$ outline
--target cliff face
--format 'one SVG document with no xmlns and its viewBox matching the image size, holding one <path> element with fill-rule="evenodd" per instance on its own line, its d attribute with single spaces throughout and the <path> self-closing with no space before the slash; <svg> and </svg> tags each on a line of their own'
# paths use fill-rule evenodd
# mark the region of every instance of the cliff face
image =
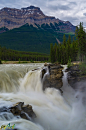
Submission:
<svg viewBox="0 0 86 130">
<path fill-rule="evenodd" d="M 49 75 L 46 75 L 44 79 L 43 80 L 43 90 L 45 90 L 47 88 L 55 88 L 59 90 L 60 90 L 61 93 L 63 93 L 62 89 L 61 91 L 61 87 L 63 86 L 62 80 L 63 72 L 62 71 L 63 67 L 59 64 L 58 63 L 52 64 L 48 64 L 46 62 L 44 66 L 48 66 L 49 71 Z M 46 72 L 44 68 L 42 71 L 42 78 Z"/>
<path fill-rule="evenodd" d="M 82 69 L 81 70 L 79 65 L 74 65 L 72 66 L 68 69 L 68 82 L 72 88 L 73 87 L 75 90 L 80 90 L 78 89 L 84 90 L 82 89 L 86 88 L 86 73 L 84 67 L 84 65 Z"/>
<path fill-rule="evenodd" d="M 51 17 L 44 15 L 42 11 L 41 12 L 40 8 L 32 6 L 31 6 L 26 8 L 16 9 L 8 8 L 6 7 L 0 10 L 0 28 L 5 26 L 6 28 L 10 29 L 17 28 L 27 23 L 30 24 L 34 25 L 35 27 L 35 23 L 40 25 L 41 26 L 42 24 L 46 24 L 50 25 L 51 22 L 58 30 L 58 26 L 57 28 L 58 25 L 59 27 L 60 30 L 64 30 L 65 28 L 66 32 L 74 32 L 75 30 L 75 26 L 74 26 L 69 22 L 67 21 L 65 22 L 55 18 L 56 17 Z M 55 22 L 57 25 L 57 26 L 56 26 L 55 26 Z"/>
</svg>

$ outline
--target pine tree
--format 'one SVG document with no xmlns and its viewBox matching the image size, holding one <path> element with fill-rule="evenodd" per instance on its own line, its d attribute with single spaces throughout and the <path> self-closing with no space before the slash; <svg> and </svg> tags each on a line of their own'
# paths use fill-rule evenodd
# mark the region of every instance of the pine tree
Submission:
<svg viewBox="0 0 86 130">
<path fill-rule="evenodd" d="M 51 63 L 54 63 L 55 59 L 54 51 L 52 42 L 50 45 L 50 59 Z"/>
<path fill-rule="evenodd" d="M 57 61 L 57 45 L 56 42 L 53 48 L 54 53 L 53 51 L 54 54 L 54 62 Z"/>
<path fill-rule="evenodd" d="M 63 38 L 63 43 L 65 47 L 66 45 L 66 37 L 64 33 Z"/>
</svg>

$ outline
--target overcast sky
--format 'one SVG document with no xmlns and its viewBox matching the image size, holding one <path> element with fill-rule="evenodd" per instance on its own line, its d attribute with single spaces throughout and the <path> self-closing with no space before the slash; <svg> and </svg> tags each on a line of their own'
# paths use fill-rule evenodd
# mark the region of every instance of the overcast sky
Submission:
<svg viewBox="0 0 86 130">
<path fill-rule="evenodd" d="M 77 25 L 81 22 L 83 22 L 85 27 L 86 27 L 86 0 L 0 0 L 0 9 L 4 7 L 17 8 L 19 9 L 23 7 L 27 7 L 31 5 L 38 7 L 40 7 L 40 8 L 43 12 L 45 15 L 52 16 L 56 16 L 54 17 L 61 19 L 59 20 L 70 21 L 73 25 Z"/>
</svg>

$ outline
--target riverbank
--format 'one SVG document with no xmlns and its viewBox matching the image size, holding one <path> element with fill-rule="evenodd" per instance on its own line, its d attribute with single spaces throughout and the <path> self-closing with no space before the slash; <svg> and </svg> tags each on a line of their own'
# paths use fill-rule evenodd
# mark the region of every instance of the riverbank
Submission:
<svg viewBox="0 0 86 130">
<path fill-rule="evenodd" d="M 29 63 L 44 63 L 44 61 L 1 61 L 2 64 L 16 64 Z"/>
</svg>

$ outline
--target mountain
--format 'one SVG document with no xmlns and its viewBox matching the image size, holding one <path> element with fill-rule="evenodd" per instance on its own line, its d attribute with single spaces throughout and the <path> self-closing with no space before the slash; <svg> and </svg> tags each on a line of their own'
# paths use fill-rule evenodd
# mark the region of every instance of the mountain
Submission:
<svg viewBox="0 0 86 130">
<path fill-rule="evenodd" d="M 75 26 L 74 26 L 68 21 L 64 21 L 57 19 L 54 17 L 46 16 L 40 9 L 40 8 L 32 6 L 30 6 L 30 7 L 18 9 L 12 8 L 8 8 L 6 7 L 0 10 L 0 28 L 5 27 L 9 29 L 18 28 L 26 24 L 27 22 L 30 26 L 32 24 L 34 27 L 38 27 L 35 25 L 39 25 L 40 27 L 46 25 L 46 24 L 50 26 L 50 24 L 51 24 L 56 32 L 64 33 L 75 32 Z"/>
<path fill-rule="evenodd" d="M 5 48 L 21 51 L 28 51 L 35 52 L 48 53 L 49 55 L 50 49 L 50 43 L 54 43 L 53 44 L 57 43 L 57 44 L 62 42 L 64 33 L 68 39 L 68 35 L 71 34 L 71 36 L 72 40 L 75 32 L 75 29 L 76 27 L 72 25 L 69 21 L 64 21 L 57 19 L 54 17 L 46 16 L 38 7 L 30 6 L 30 7 L 18 9 L 8 8 L 6 7 L 0 10 L 0 45 L 3 47 L 7 47 Z"/>
</svg>

